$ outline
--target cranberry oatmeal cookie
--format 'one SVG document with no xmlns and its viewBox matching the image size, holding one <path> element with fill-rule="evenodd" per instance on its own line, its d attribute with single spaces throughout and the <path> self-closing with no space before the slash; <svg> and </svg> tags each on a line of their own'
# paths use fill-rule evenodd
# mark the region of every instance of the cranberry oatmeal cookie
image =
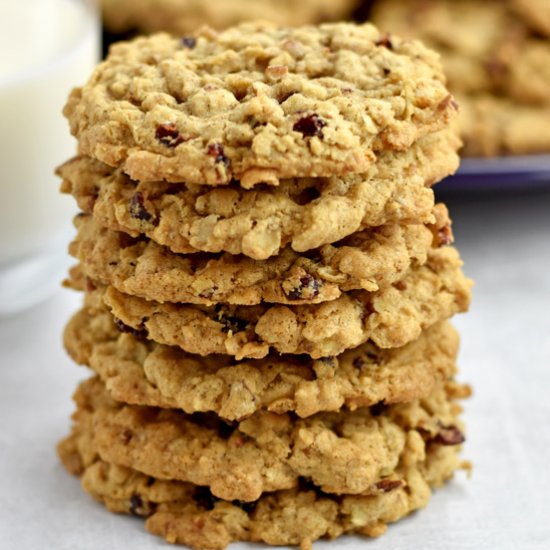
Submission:
<svg viewBox="0 0 550 550">
<path fill-rule="evenodd" d="M 550 3 L 546 0 L 488 0 L 484 2 L 473 0 L 414 0 L 407 2 L 396 0 L 376 0 L 371 15 L 373 20 L 382 30 L 390 29 L 405 37 L 420 39 L 441 53 L 444 67 L 449 80 L 449 89 L 454 93 L 461 108 L 460 127 L 466 145 L 462 152 L 463 156 L 500 156 L 548 153 L 550 149 L 547 126 L 550 101 Z"/>
<path fill-rule="evenodd" d="M 78 144 L 78 155 L 58 168 L 63 191 L 73 196 L 81 210 L 70 252 L 78 261 L 64 285 L 84 293 L 84 306 L 67 324 L 63 342 L 74 362 L 90 367 L 94 377 L 78 386 L 72 432 L 58 447 L 66 469 L 82 477 L 83 488 L 113 511 L 147 517 L 147 528 L 168 541 L 187 544 L 197 550 L 218 550 L 237 540 L 299 545 L 308 550 L 314 540 L 350 533 L 378 536 L 393 522 L 428 503 L 431 492 L 459 469 L 458 451 L 464 438 L 457 399 L 469 395 L 469 389 L 456 383 L 458 335 L 446 320 L 469 307 L 472 282 L 463 275 L 446 207 L 435 203 L 432 186 L 456 170 L 458 163 L 457 104 L 447 89 L 438 55 L 417 42 L 382 33 L 369 24 L 338 23 L 289 29 L 260 21 L 218 32 L 207 27 L 180 39 L 163 33 L 116 45 L 84 86 L 72 91 L 64 111 Z M 540 70 L 529 92 L 538 97 L 545 77 Z M 296 18 L 316 0 L 293 6 Z M 319 0 L 337 11 L 346 1 Z M 137 14 L 145 0 L 133 3 Z"/>
<path fill-rule="evenodd" d="M 270 355 L 260 360 L 237 361 L 226 355 L 195 356 L 184 352 L 179 348 L 155 343 L 126 332 L 121 333 L 109 313 L 92 316 L 83 310 L 73 317 L 66 328 L 64 337 L 65 347 L 76 363 L 87 365 L 99 375 L 111 397 L 125 403 L 183 410 L 187 413 L 212 412 L 227 420 L 241 420 L 258 411 L 265 410 L 276 413 L 293 412 L 302 418 L 323 411 L 339 411 L 343 406 L 353 410 L 383 402 L 387 404 L 410 401 L 424 397 L 438 384 L 452 377 L 456 369 L 455 362 L 458 349 L 458 335 L 449 323 L 439 323 L 423 332 L 418 339 L 403 347 L 383 350 L 369 342 L 340 355 L 313 360 L 306 356 Z"/>
<path fill-rule="evenodd" d="M 425 401 L 436 406 L 435 410 L 417 400 L 404 404 L 389 405 L 382 415 L 376 409 L 362 408 L 352 412 L 321 413 L 296 421 L 291 415 L 259 412 L 238 423 L 228 424 L 212 414 L 197 414 L 190 416 L 175 410 L 133 406 L 112 401 L 99 378 L 92 378 L 80 385 L 75 395 L 77 410 L 74 416 L 73 437 L 91 439 L 93 447 L 101 459 L 137 470 L 159 479 L 185 481 L 209 487 L 213 495 L 226 500 L 255 501 L 265 492 L 297 488 L 300 477 L 305 477 L 324 492 L 338 494 L 377 494 L 377 484 L 397 466 L 411 430 L 422 431 L 437 439 L 459 430 L 456 417 L 444 387 L 437 387 Z"/>
<path fill-rule="evenodd" d="M 366 495 L 338 495 L 326 493 L 305 478 L 299 478 L 296 488 L 264 494 L 258 500 L 251 502 L 220 500 L 206 487 L 179 481 L 159 479 L 121 465 L 116 465 L 100 458 L 89 428 L 77 429 L 58 446 L 61 459 L 69 471 L 82 477 L 83 488 L 114 512 L 133 514 L 147 518 L 146 529 L 174 543 L 185 544 L 196 550 L 221 549 L 236 540 L 262 541 L 275 545 L 299 544 L 303 549 L 310 548 L 313 541 L 322 538 L 334 538 L 345 533 L 355 533 L 367 536 L 377 536 L 385 532 L 386 525 L 427 504 L 432 488 L 441 486 L 459 468 L 469 468 L 468 464 L 459 461 L 457 452 L 464 439 L 457 415 L 461 410 L 454 398 L 468 396 L 468 388 L 450 384 L 421 401 L 384 410 L 376 418 L 394 416 L 401 425 L 406 426 L 406 433 L 398 463 L 393 470 L 387 470 Z M 441 411 L 450 425 L 436 421 Z"/>
<path fill-rule="evenodd" d="M 220 303 L 239 305 L 254 305 L 262 302 L 289 304 L 319 303 L 336 299 L 344 292 L 361 289 L 372 292 L 400 281 L 411 267 L 423 265 L 427 261 L 429 250 L 452 242 L 453 237 L 447 210 L 443 204 L 434 207 L 435 224 L 387 225 L 359 232 L 333 245 L 325 245 L 318 250 L 302 254 L 296 253 L 289 247 L 264 262 L 225 253 L 219 256 L 200 254 L 178 255 L 146 238 L 132 238 L 125 234 L 101 228 L 90 215 L 75 218 L 78 234 L 69 249 L 72 255 L 80 261 L 80 266 L 73 269 L 72 278 L 78 280 L 84 275 L 105 285 L 111 285 L 121 292 L 160 302 L 180 302 L 209 305 Z"/>
<path fill-rule="evenodd" d="M 127 233 L 135 237 L 142 234 L 178 253 L 191 253 L 199 251 L 243 254 L 261 261 L 277 254 L 286 244 L 301 253 L 339 240 L 365 228 L 392 223 L 428 223 L 433 220 L 432 211 L 434 200 L 431 185 L 455 171 L 458 165 L 457 150 L 461 142 L 451 129 L 420 140 L 404 153 L 385 152 L 366 174 L 326 178 L 300 178 L 281 181 L 278 187 L 257 186 L 252 190 L 244 190 L 236 183 L 220 188 L 163 183 L 145 184 L 133 181 L 119 169 L 113 169 L 100 162 L 84 157 L 73 159 L 59 168 L 58 173 L 63 179 L 62 190 L 73 195 L 82 210 L 93 215 L 102 226 Z"/>
<path fill-rule="evenodd" d="M 234 355 L 236 359 L 265 357 L 271 349 L 281 353 L 306 354 L 314 358 L 336 355 L 370 340 L 382 348 L 400 347 L 419 337 L 421 331 L 457 313 L 466 311 L 469 305 L 471 283 L 461 271 L 462 262 L 455 248 L 446 247 L 431 251 L 426 264 L 412 270 L 402 281 L 373 293 L 362 291 L 352 291 L 335 300 L 314 305 L 287 306 L 283 305 L 229 306 L 221 304 L 214 306 L 201 306 L 152 302 L 121 293 L 112 287 L 103 287 L 93 283 L 86 293 L 86 304 L 91 313 L 108 309 L 122 329 L 163 344 L 175 345 L 190 353 L 205 355 L 220 353 Z"/>
<path fill-rule="evenodd" d="M 74 90 L 64 110 L 82 153 L 112 166 L 120 166 L 132 179 L 144 182 L 161 180 L 199 184 L 226 185 L 237 179 L 245 189 L 264 182 L 276 185 L 282 178 L 334 176 L 366 172 L 383 150 L 404 151 L 421 137 L 446 127 L 458 109 L 447 89 L 437 55 L 416 42 L 387 37 L 370 24 L 360 26 L 343 23 L 289 29 L 251 22 L 220 33 L 204 28 L 191 43 L 161 34 L 115 45 L 84 87 Z"/>
</svg>

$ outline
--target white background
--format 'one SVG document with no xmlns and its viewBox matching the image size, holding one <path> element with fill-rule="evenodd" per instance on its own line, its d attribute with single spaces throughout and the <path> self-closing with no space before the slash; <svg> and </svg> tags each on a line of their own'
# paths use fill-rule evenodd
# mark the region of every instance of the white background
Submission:
<svg viewBox="0 0 550 550">
<path fill-rule="evenodd" d="M 475 298 L 471 313 L 456 320 L 464 338 L 461 356 L 462 380 L 474 384 L 475 396 L 465 404 L 468 439 L 463 456 L 473 461 L 475 469 L 471 480 L 460 474 L 445 488 L 437 492 L 428 508 L 389 528 L 388 534 L 376 541 L 347 537 L 330 544 L 337 550 L 363 545 L 369 550 L 387 549 L 396 550 L 550 549 L 550 193 L 519 195 L 450 197 L 458 244 L 465 260 L 467 273 L 476 279 Z M 55 298 L 33 311 L 0 322 L 0 550 L 96 550 L 169 548 L 163 541 L 145 533 L 140 519 L 111 515 L 80 490 L 78 480 L 64 473 L 55 455 L 54 444 L 69 430 L 70 396 L 78 380 L 86 377 L 86 369 L 72 365 L 62 350 L 60 341 L 63 323 L 78 306 L 79 297 L 61 290 Z"/>
</svg>

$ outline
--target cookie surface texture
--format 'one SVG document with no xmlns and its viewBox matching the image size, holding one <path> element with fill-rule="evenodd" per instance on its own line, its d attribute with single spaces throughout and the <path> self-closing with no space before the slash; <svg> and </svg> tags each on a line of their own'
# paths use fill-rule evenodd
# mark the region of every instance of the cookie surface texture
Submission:
<svg viewBox="0 0 550 550">
<path fill-rule="evenodd" d="M 224 186 L 237 179 L 245 189 L 264 182 L 276 185 L 282 178 L 331 176 L 366 172 L 383 150 L 405 150 L 421 137 L 444 128 L 455 115 L 458 107 L 447 90 L 437 55 L 416 42 L 394 39 L 389 46 L 386 38 L 374 26 L 342 23 L 282 30 L 267 24 L 245 24 L 217 34 L 207 29 L 200 32 L 192 46 L 164 34 L 115 45 L 84 87 L 73 91 L 64 110 L 81 152 L 112 166 L 119 166 L 133 179 L 143 182 L 160 180 Z"/>
</svg>

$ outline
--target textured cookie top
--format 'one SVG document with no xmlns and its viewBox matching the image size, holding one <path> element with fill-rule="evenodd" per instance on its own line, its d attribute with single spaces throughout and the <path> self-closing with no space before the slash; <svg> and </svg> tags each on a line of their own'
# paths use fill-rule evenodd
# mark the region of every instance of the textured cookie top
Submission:
<svg viewBox="0 0 550 550">
<path fill-rule="evenodd" d="M 298 176 L 323 176 L 366 171 L 383 149 L 404 150 L 422 136 L 445 127 L 456 112 L 456 104 L 447 91 L 437 55 L 416 42 L 388 38 L 371 25 L 335 24 L 290 29 L 252 22 L 220 33 L 205 28 L 194 38 L 181 40 L 161 34 L 114 46 L 105 62 L 97 68 L 85 87 L 73 91 L 64 110 L 74 135 L 79 139 L 79 151 L 113 166 L 121 166 L 132 179 L 143 181 L 165 180 L 222 186 L 237 178 L 247 188 L 261 182 L 277 184 L 279 179 Z"/>
<path fill-rule="evenodd" d="M 101 0 L 102 11 L 104 23 L 109 30 L 117 33 L 137 30 L 148 33 L 160 31 L 170 32 L 179 35 L 189 33 L 206 24 L 217 29 L 222 29 L 245 21 L 264 20 L 280 25 L 294 26 L 331 20 L 345 19 L 357 4 L 359 0 L 302 0 L 298 3 L 294 0 L 123 0 Z"/>
</svg>

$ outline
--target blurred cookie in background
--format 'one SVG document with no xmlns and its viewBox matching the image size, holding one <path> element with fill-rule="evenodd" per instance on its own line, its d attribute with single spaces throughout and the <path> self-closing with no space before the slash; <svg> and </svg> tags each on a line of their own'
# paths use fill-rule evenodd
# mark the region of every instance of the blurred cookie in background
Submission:
<svg viewBox="0 0 550 550">
<path fill-rule="evenodd" d="M 525 155 L 546 153 L 550 151 L 550 105 L 525 105 L 503 98 L 487 95 L 466 96 L 457 96 L 461 109 L 461 128 L 464 145 L 461 155 L 468 157 L 495 157 L 509 155 Z"/>
<path fill-rule="evenodd" d="M 504 75 L 509 65 L 520 50 L 527 33 L 524 25 L 506 9 L 506 2 L 491 0 L 482 3 L 476 0 L 414 0 L 406 2 L 399 0 L 380 0 L 374 3 L 371 17 L 383 30 L 401 35 L 417 38 L 440 53 L 449 84 L 455 92 L 469 93 L 484 91 L 495 91 L 502 87 Z"/>
<path fill-rule="evenodd" d="M 282 26 L 294 26 L 346 19 L 350 18 L 352 13 L 361 1 L 357 0 L 289 0 L 193 0 L 101 0 L 105 28 L 112 34 L 127 33 L 132 31 L 146 34 L 159 31 L 165 31 L 180 35 L 190 33 L 206 24 L 216 29 L 222 29 L 244 21 L 265 20 Z"/>
<path fill-rule="evenodd" d="M 383 30 L 412 38 L 418 38 L 441 54 L 450 90 L 457 95 L 462 108 L 461 131 L 465 144 L 462 155 L 483 157 L 545 153 L 550 151 L 550 137 L 547 128 L 550 117 L 550 47 L 550 0 L 489 0 L 482 2 L 471 0 L 375 0 L 371 5 L 370 18 Z"/>
<path fill-rule="evenodd" d="M 550 37 L 550 0 L 511 0 L 512 8 L 521 16 L 537 31 L 545 36 Z"/>
</svg>

